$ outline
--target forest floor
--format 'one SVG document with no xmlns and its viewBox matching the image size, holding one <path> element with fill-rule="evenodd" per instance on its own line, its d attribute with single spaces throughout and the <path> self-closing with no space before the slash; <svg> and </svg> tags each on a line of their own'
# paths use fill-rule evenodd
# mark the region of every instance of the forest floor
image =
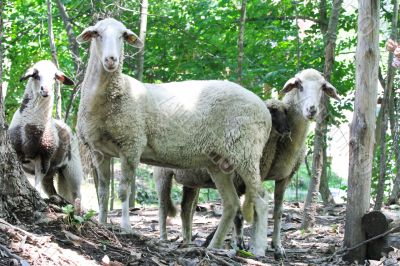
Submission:
<svg viewBox="0 0 400 266">
<path fill-rule="evenodd" d="M 272 247 L 267 251 L 265 257 L 257 258 L 243 258 L 230 248 L 230 243 L 226 241 L 226 250 L 209 250 L 199 247 L 204 243 L 205 239 L 215 228 L 222 212 L 220 204 L 216 203 L 199 206 L 194 218 L 193 231 L 195 238 L 192 246 L 185 248 L 178 248 L 181 242 L 180 231 L 180 217 L 170 218 L 167 223 L 170 241 L 165 242 L 159 241 L 158 220 L 158 212 L 156 208 L 131 209 L 131 222 L 135 233 L 125 234 L 119 228 L 120 210 L 112 211 L 109 216 L 110 226 L 105 227 L 91 221 L 83 223 L 80 227 L 72 226 L 65 221 L 65 216 L 57 205 L 49 203 L 49 208 L 46 218 L 39 219 L 33 224 L 8 224 L 5 220 L 0 220 L 0 265 L 67 265 L 108 265 L 112 266 L 123 265 L 196 265 L 345 265 L 339 256 L 335 256 L 336 252 L 342 248 L 345 209 L 343 205 L 338 205 L 328 210 L 319 207 L 315 226 L 312 232 L 305 232 L 299 229 L 302 215 L 302 203 L 295 203 L 285 204 L 282 231 L 282 242 L 287 254 L 287 259 L 278 262 L 274 260 Z M 244 232 L 248 242 L 250 228 L 246 227 Z M 273 222 L 269 222 L 269 230 L 271 235 Z"/>
</svg>

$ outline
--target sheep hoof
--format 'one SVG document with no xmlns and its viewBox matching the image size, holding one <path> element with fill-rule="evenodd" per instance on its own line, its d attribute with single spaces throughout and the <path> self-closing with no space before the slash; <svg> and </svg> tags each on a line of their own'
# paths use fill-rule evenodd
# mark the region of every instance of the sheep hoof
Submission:
<svg viewBox="0 0 400 266">
<path fill-rule="evenodd" d="M 281 245 L 280 247 L 275 247 L 274 255 L 274 259 L 278 261 L 282 260 L 287 259 L 287 257 L 284 249 Z"/>
</svg>

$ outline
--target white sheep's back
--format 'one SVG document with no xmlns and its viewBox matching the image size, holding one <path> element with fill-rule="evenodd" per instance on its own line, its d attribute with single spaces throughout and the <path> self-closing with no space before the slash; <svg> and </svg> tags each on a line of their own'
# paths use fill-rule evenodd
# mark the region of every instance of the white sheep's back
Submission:
<svg viewBox="0 0 400 266">
<path fill-rule="evenodd" d="M 234 83 L 227 81 L 186 81 L 161 84 L 145 84 L 152 102 L 152 114 L 158 114 L 157 119 L 149 119 L 153 124 L 148 126 L 149 130 L 147 147 L 142 155 L 142 162 L 153 163 L 159 161 L 167 161 L 169 166 L 192 167 L 209 161 L 209 155 L 214 153 L 229 157 L 226 152 L 234 150 L 241 155 L 258 142 L 267 140 L 271 127 L 271 120 L 270 115 L 263 101 L 253 93 Z M 252 135 L 258 131 L 260 136 L 254 136 L 253 143 L 248 143 L 249 139 L 241 144 L 241 137 Z M 182 156 L 187 158 L 186 162 L 182 161 Z M 230 158 L 233 162 L 236 158 Z"/>
</svg>

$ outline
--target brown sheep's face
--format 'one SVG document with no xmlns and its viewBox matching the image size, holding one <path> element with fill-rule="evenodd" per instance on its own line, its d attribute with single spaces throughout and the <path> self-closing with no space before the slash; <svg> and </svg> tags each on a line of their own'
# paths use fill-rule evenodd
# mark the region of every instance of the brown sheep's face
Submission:
<svg viewBox="0 0 400 266">
<path fill-rule="evenodd" d="M 289 135 L 291 131 L 290 128 L 287 115 L 287 109 L 285 108 L 268 107 L 269 110 L 271 114 L 272 122 L 272 126 L 279 134 L 284 135 Z"/>
</svg>

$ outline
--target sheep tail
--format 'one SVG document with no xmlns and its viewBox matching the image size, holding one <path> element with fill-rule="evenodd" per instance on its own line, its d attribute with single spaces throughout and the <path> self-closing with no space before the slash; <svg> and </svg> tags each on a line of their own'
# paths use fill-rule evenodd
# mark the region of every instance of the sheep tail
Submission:
<svg viewBox="0 0 400 266">
<path fill-rule="evenodd" d="M 245 199 L 242 206 L 242 211 L 243 217 L 247 223 L 252 223 L 254 219 L 254 202 L 252 201 L 250 193 L 246 189 L 245 198 Z"/>
<path fill-rule="evenodd" d="M 166 205 L 167 211 L 167 215 L 170 217 L 175 217 L 177 213 L 177 210 L 171 199 L 167 201 L 167 207 Z"/>
<path fill-rule="evenodd" d="M 165 212 L 167 216 L 171 217 L 175 217 L 177 213 L 177 210 L 171 198 L 172 184 L 173 174 L 174 174 L 172 170 L 167 168 L 155 167 L 154 169 L 153 176 L 156 183 L 157 192 L 159 199 L 159 208 L 162 208 Z"/>
</svg>

